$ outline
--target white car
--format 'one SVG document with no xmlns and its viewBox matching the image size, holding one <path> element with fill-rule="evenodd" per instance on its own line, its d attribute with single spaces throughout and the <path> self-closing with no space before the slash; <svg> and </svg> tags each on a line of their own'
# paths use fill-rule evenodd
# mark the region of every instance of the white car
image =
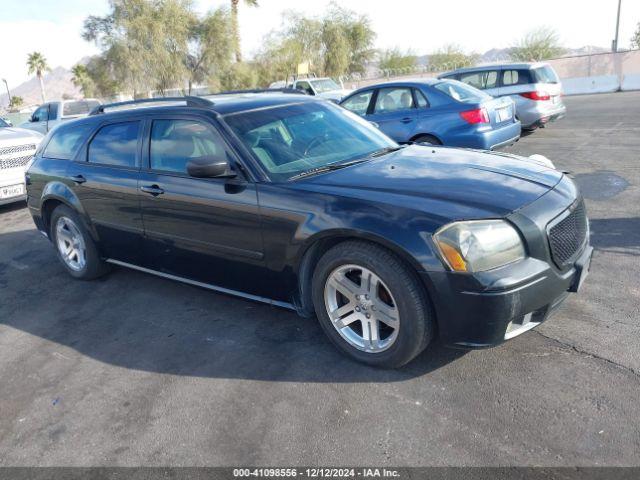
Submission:
<svg viewBox="0 0 640 480">
<path fill-rule="evenodd" d="M 92 109 L 101 104 L 101 102 L 95 99 L 86 99 L 82 100 L 73 100 L 53 101 L 45 103 L 37 108 L 27 122 L 20 125 L 21 128 L 34 130 L 43 134 L 47 133 L 58 124 L 63 121 L 87 116 Z"/>
<path fill-rule="evenodd" d="M 26 198 L 25 173 L 33 157 L 38 146 L 43 139 L 43 135 L 37 132 L 9 126 L 6 122 L 0 119 L 0 205 L 21 201 Z"/>
<path fill-rule="evenodd" d="M 312 77 L 301 79 L 296 79 L 292 82 L 288 84 L 284 82 L 276 82 L 270 85 L 269 89 L 278 88 L 291 88 L 303 91 L 309 95 L 315 96 L 333 101 L 337 104 L 353 90 L 344 89 L 332 79 L 328 77 L 318 78 Z"/>
</svg>

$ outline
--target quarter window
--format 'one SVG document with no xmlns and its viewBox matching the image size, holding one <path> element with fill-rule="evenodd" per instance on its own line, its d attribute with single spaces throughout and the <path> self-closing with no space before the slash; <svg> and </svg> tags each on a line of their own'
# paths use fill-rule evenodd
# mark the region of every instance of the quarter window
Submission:
<svg viewBox="0 0 640 480">
<path fill-rule="evenodd" d="M 94 125 L 86 124 L 84 125 L 76 125 L 60 126 L 55 129 L 51 139 L 47 145 L 43 153 L 43 157 L 66 160 L 70 160 L 74 157 L 83 141 L 90 132 Z"/>
<path fill-rule="evenodd" d="M 152 126 L 150 148 L 150 159 L 151 169 L 186 174 L 186 165 L 188 161 L 198 158 L 210 156 L 222 157 L 226 154 L 223 140 L 211 127 L 201 122 L 189 120 L 154 120 Z"/>
<path fill-rule="evenodd" d="M 413 98 L 410 88 L 384 88 L 379 90 L 376 102 L 375 109 L 375 113 L 387 113 L 395 111 L 410 109 L 414 107 Z"/>
<path fill-rule="evenodd" d="M 415 96 L 418 109 L 419 108 L 425 108 L 429 106 L 429 104 L 426 98 L 423 93 L 419 90 L 418 89 L 414 89 Z"/>
<path fill-rule="evenodd" d="M 342 104 L 343 107 L 359 115 L 365 115 L 367 112 L 373 92 L 373 89 L 353 96 L 347 100 Z"/>
<path fill-rule="evenodd" d="M 89 145 L 88 154 L 88 161 L 91 163 L 124 167 L 135 167 L 136 163 L 139 126 L 139 122 L 125 122 L 103 126 L 94 137 Z"/>
</svg>

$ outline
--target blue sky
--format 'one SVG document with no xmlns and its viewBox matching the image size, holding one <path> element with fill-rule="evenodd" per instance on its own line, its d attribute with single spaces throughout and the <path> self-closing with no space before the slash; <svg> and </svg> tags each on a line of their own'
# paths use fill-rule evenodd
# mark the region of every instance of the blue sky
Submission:
<svg viewBox="0 0 640 480">
<path fill-rule="evenodd" d="M 448 0 L 444 1 L 402 0 L 387 2 L 368 0 L 340 0 L 340 5 L 368 14 L 377 33 L 376 46 L 383 48 L 397 46 L 403 49 L 411 49 L 418 54 L 427 53 L 447 43 L 457 43 L 467 50 L 482 52 L 494 47 L 501 48 L 510 46 L 529 28 L 546 25 L 557 29 L 565 45 L 571 47 L 590 45 L 609 47 L 614 34 L 617 0 L 536 0 L 532 2 L 519 2 L 512 0 Z M 52 67 L 61 66 L 69 68 L 84 56 L 98 53 L 95 46 L 81 39 L 82 20 L 89 15 L 101 15 L 108 11 L 108 0 L 0 0 L 0 78 L 6 78 L 12 87 L 28 79 L 25 64 L 27 53 L 36 50 L 42 52 Z M 311 15 L 320 15 L 326 10 L 329 0 L 314 0 L 303 2 L 296 0 L 261 0 L 259 9 L 241 8 L 240 25 L 245 55 L 249 55 L 260 47 L 263 36 L 280 25 L 282 12 L 290 8 Z M 640 0 L 622 0 L 620 46 L 626 47 L 640 17 Z M 194 0 L 194 6 L 201 12 L 228 3 L 228 0 Z"/>
</svg>

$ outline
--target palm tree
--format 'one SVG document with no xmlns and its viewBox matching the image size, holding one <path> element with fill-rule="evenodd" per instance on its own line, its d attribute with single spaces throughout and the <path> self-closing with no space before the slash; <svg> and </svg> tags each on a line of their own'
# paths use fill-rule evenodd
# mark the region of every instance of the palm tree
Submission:
<svg viewBox="0 0 640 480">
<path fill-rule="evenodd" d="M 242 54 L 240 44 L 240 37 L 238 19 L 238 6 L 241 0 L 231 0 L 231 12 L 232 30 L 234 42 L 234 46 L 236 62 L 240 63 L 242 60 Z M 258 0 L 244 0 L 244 2 L 247 6 L 254 7 L 258 6 Z"/>
<path fill-rule="evenodd" d="M 42 100 L 43 103 L 46 102 L 46 98 L 43 80 L 43 73 L 50 69 L 48 65 L 46 60 L 42 54 L 38 52 L 34 52 L 28 55 L 27 65 L 28 69 L 28 74 L 32 74 L 35 73 L 38 78 L 40 85 Z"/>
</svg>

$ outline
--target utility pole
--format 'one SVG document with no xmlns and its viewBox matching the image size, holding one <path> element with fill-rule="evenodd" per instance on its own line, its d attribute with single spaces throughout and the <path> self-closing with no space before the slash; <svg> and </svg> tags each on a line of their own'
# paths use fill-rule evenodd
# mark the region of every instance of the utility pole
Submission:
<svg viewBox="0 0 640 480">
<path fill-rule="evenodd" d="M 12 100 L 10 92 L 8 85 L 7 80 L 3 78 L 4 79 L 2 79 L 5 84 L 7 92 L 9 103 L 10 106 L 12 102 Z"/>
<path fill-rule="evenodd" d="M 617 17 L 616 22 L 615 37 L 612 43 L 612 52 L 617 52 L 618 50 L 618 44 L 619 26 L 620 18 L 621 4 L 621 0 L 618 0 L 618 4 Z"/>
</svg>

